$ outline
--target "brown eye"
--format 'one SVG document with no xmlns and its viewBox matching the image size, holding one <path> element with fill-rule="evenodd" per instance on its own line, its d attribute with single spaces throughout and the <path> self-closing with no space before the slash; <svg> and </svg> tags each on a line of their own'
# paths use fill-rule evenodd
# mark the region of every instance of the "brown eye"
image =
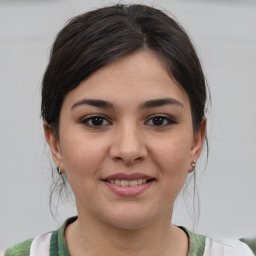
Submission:
<svg viewBox="0 0 256 256">
<path fill-rule="evenodd" d="M 103 125 L 104 119 L 101 117 L 92 117 L 91 120 L 91 124 L 94 126 L 99 126 Z"/>
<path fill-rule="evenodd" d="M 92 116 L 87 118 L 83 120 L 82 119 L 82 123 L 88 126 L 95 127 L 99 127 L 109 125 L 111 124 L 107 119 L 102 116 Z"/>
<path fill-rule="evenodd" d="M 156 115 L 158 116 L 154 116 L 147 121 L 146 123 L 147 125 L 156 126 L 165 126 L 175 123 L 171 118 L 163 115 Z"/>
<path fill-rule="evenodd" d="M 164 124 L 164 121 L 167 121 L 162 117 L 155 117 L 152 119 L 152 123 L 155 125 L 160 126 Z"/>
</svg>

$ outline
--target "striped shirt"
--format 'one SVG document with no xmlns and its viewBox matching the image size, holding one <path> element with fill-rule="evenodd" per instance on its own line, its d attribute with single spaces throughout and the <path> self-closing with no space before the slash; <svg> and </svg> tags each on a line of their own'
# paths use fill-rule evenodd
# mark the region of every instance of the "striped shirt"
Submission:
<svg viewBox="0 0 256 256">
<path fill-rule="evenodd" d="M 27 240 L 21 243 L 17 244 L 10 248 L 6 250 L 4 256 L 70 256 L 65 239 L 64 233 L 66 226 L 74 221 L 77 218 L 75 217 L 69 219 L 63 224 L 61 228 L 53 232 L 50 232 L 32 239 Z M 254 255 L 250 250 L 247 245 L 237 240 L 227 240 L 217 241 L 204 236 L 199 235 L 191 232 L 183 227 L 179 227 L 186 232 L 189 238 L 189 251 L 188 256 L 252 256 Z"/>
</svg>

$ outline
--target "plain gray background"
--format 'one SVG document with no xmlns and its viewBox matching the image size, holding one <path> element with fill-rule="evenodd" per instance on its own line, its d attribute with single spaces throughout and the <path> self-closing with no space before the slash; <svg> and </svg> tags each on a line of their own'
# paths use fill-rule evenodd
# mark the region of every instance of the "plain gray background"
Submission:
<svg viewBox="0 0 256 256">
<path fill-rule="evenodd" d="M 212 107 L 208 115 L 208 131 L 210 150 L 208 165 L 205 171 L 203 160 L 198 170 L 198 191 L 201 201 L 199 222 L 195 227 L 195 231 L 203 234 L 236 237 L 256 235 L 256 170 L 255 166 L 256 154 L 256 1 L 201 1 L 183 0 L 177 1 L 160 0 L 156 1 L 131 1 L 129 2 L 149 4 L 161 9 L 167 9 L 184 26 L 197 48 L 212 94 Z M 86 1 L 78 0 L 68 1 L 54 0 L 37 1 L 8 0 L 0 2 L 0 164 L 1 168 L 0 183 L 0 251 L 15 243 L 45 232 L 56 229 L 68 217 L 76 213 L 71 203 L 61 204 L 56 222 L 52 217 L 49 210 L 49 190 L 51 182 L 51 167 L 48 151 L 44 141 L 40 111 L 40 84 L 47 62 L 51 45 L 56 34 L 70 17 L 92 9 L 110 4 L 117 1 Z M 191 208 L 192 189 L 185 193 L 187 199 L 185 204 L 182 195 L 178 200 L 173 222 L 191 228 L 193 227 Z"/>
</svg>

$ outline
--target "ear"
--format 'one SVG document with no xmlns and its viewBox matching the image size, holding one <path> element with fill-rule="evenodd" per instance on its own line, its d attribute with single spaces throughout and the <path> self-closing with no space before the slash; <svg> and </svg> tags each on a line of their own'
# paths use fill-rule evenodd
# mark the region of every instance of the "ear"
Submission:
<svg viewBox="0 0 256 256">
<path fill-rule="evenodd" d="M 203 116 L 199 129 L 196 133 L 194 133 L 192 146 L 191 149 L 190 161 L 188 169 L 188 172 L 192 172 L 194 169 L 194 167 L 192 165 L 193 162 L 198 160 L 199 157 L 202 149 L 206 133 L 206 122 L 207 124 L 206 118 L 207 117 Z"/>
<path fill-rule="evenodd" d="M 48 144 L 50 148 L 53 160 L 56 166 L 61 168 L 62 173 L 63 171 L 63 166 L 61 149 L 59 143 L 59 141 L 57 137 L 53 132 L 52 129 L 49 124 L 45 121 L 43 124 L 45 137 Z"/>
</svg>

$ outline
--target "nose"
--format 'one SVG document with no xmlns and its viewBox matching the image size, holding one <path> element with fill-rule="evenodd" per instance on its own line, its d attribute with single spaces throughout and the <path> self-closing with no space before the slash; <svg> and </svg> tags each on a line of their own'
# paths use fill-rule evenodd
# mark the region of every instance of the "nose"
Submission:
<svg viewBox="0 0 256 256">
<path fill-rule="evenodd" d="M 147 156 L 147 151 L 145 143 L 142 135 L 138 127 L 137 129 L 136 125 L 131 125 L 129 122 L 128 124 L 124 125 L 126 124 L 121 125 L 116 129 L 114 137 L 110 150 L 110 156 L 113 160 L 117 161 L 122 162 L 126 165 L 132 165 L 135 163 L 143 161 Z"/>
</svg>

